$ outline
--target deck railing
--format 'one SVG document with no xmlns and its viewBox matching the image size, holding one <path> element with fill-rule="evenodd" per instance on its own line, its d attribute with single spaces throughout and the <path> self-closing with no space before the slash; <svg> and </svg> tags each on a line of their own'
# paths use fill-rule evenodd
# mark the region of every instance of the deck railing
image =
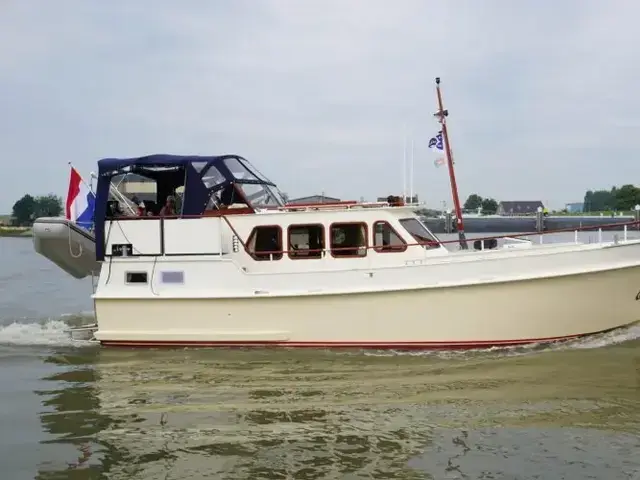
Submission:
<svg viewBox="0 0 640 480">
<path fill-rule="evenodd" d="M 604 230 L 620 229 L 622 226 L 623 236 L 623 241 L 627 241 L 630 228 L 635 227 L 635 230 L 640 231 L 640 221 L 623 222 L 613 223 L 559 229 L 544 231 L 545 232 L 532 231 L 520 233 L 513 233 L 502 235 L 482 237 L 474 237 L 467 240 L 480 241 L 495 239 L 514 239 L 519 240 L 523 237 L 539 237 L 542 244 L 544 235 L 566 233 L 574 233 L 574 243 L 579 243 L 578 233 L 588 231 L 598 231 L 598 242 L 602 244 L 602 234 Z M 459 243 L 458 239 L 442 241 L 439 243 L 446 244 Z"/>
</svg>

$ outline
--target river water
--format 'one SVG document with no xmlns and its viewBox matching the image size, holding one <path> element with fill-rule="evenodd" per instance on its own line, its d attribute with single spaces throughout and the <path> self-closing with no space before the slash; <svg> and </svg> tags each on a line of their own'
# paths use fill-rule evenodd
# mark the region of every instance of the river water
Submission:
<svg viewBox="0 0 640 480">
<path fill-rule="evenodd" d="M 427 353 L 258 350 L 125 350 L 71 345 L 63 331 L 67 324 L 91 321 L 90 281 L 76 281 L 33 252 L 30 239 L 0 238 L 0 479 L 34 479 L 360 479 L 640 479 L 640 326 L 558 346 Z"/>
</svg>

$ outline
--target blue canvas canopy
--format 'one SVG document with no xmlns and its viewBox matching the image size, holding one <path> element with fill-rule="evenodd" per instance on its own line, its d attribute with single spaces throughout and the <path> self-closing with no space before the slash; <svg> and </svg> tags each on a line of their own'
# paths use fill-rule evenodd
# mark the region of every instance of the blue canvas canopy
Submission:
<svg viewBox="0 0 640 480">
<path fill-rule="evenodd" d="M 132 158 L 106 158 L 98 161 L 98 182 L 96 196 L 95 220 L 96 250 L 98 260 L 104 260 L 104 223 L 106 218 L 112 178 L 119 175 L 132 174 L 143 176 L 156 182 L 157 199 L 164 201 L 168 195 L 173 195 L 178 187 L 184 187 L 182 202 L 181 215 L 188 216 L 202 215 L 212 194 L 233 183 L 244 184 L 262 185 L 270 191 L 277 191 L 276 185 L 264 177 L 244 158 L 236 155 L 206 156 L 186 155 L 155 154 L 147 156 Z M 277 204 L 283 203 L 279 196 L 275 194 Z"/>
<path fill-rule="evenodd" d="M 206 163 L 219 161 L 225 158 L 241 158 L 234 155 L 214 156 L 204 156 L 192 155 L 188 156 L 182 155 L 160 154 L 147 155 L 149 156 L 133 158 L 106 158 L 98 161 L 98 165 L 100 174 L 130 166 L 148 167 L 161 166 L 168 167 L 166 166 L 184 167 L 195 162 L 206 162 Z"/>
</svg>

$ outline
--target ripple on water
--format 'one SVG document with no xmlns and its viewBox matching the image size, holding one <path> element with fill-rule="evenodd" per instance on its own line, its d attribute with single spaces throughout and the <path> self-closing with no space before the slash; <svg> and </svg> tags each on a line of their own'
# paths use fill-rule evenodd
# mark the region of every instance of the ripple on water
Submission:
<svg viewBox="0 0 640 480">
<path fill-rule="evenodd" d="M 640 461 L 637 454 L 640 450 L 640 441 L 637 436 L 626 434 L 612 434 L 599 431 L 575 428 L 507 428 L 496 428 L 447 430 L 437 429 L 432 433 L 432 444 L 426 448 L 424 453 L 413 458 L 409 463 L 411 467 L 425 472 L 435 479 L 491 478 L 508 479 L 536 479 L 559 478 L 570 480 L 596 479 L 619 480 L 640 479 Z"/>
<path fill-rule="evenodd" d="M 50 359 L 62 369 L 45 380 L 52 386 L 39 393 L 53 411 L 42 412 L 43 425 L 55 432 L 53 444 L 77 444 L 74 459 L 89 447 L 92 453 L 85 462 L 102 472 L 107 467 L 114 478 L 160 478 L 168 472 L 180 478 L 201 478 L 207 475 L 222 478 L 482 478 L 534 478 L 524 468 L 532 468 L 544 478 L 561 478 L 556 472 L 588 471 L 593 459 L 599 460 L 597 473 L 614 480 L 634 466 L 633 459 L 619 460 L 634 449 L 640 429 L 640 414 L 633 348 L 615 346 L 601 349 L 551 349 L 538 354 L 496 357 L 494 352 L 447 358 L 436 355 L 367 356 L 360 353 L 270 350 L 163 350 L 149 351 L 94 349 L 85 360 L 76 350 L 62 350 Z M 64 467 L 49 463 L 41 469 L 53 472 Z M 458 443 L 462 437 L 470 451 Z"/>
<path fill-rule="evenodd" d="M 638 327 L 563 344 L 453 352 L 408 352 L 261 350 L 130 350 L 69 347 L 64 331 L 70 323 L 87 323 L 83 315 L 33 323 L 15 322 L 0 328 L 3 351 L 14 352 L 27 345 L 47 347 L 39 351 L 56 370 L 42 380 L 46 385 L 35 393 L 42 398 L 41 424 L 50 437 L 42 451 L 41 478 L 56 478 L 74 464 L 81 479 L 109 471 L 112 478 L 164 478 L 167 471 L 180 478 L 201 478 L 206 475 L 228 478 L 463 478 L 527 478 L 524 468 L 538 468 L 543 478 L 563 478 L 555 473 L 589 470 L 592 457 L 599 460 L 597 472 L 613 479 L 635 466 L 619 458 L 638 446 L 632 441 L 640 432 L 640 400 L 638 396 Z M 465 431 L 467 450 L 457 443 Z M 558 444 L 576 446 L 576 450 L 556 449 Z M 564 434 L 574 428 L 573 437 Z M 515 476 L 521 463 L 521 477 Z"/>
</svg>

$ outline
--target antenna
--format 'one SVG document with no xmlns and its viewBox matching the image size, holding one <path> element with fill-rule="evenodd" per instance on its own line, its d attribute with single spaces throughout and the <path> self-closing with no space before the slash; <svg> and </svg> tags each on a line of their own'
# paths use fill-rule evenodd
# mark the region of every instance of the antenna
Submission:
<svg viewBox="0 0 640 480">
<path fill-rule="evenodd" d="M 410 168 L 410 186 L 409 203 L 413 204 L 414 191 L 413 186 L 414 188 L 414 140 L 412 136 L 411 141 L 411 145 Z"/>
<path fill-rule="evenodd" d="M 403 133 L 403 176 L 403 202 L 406 202 L 407 182 L 406 174 L 407 166 L 407 151 L 406 144 L 407 142 L 406 127 Z"/>
</svg>

